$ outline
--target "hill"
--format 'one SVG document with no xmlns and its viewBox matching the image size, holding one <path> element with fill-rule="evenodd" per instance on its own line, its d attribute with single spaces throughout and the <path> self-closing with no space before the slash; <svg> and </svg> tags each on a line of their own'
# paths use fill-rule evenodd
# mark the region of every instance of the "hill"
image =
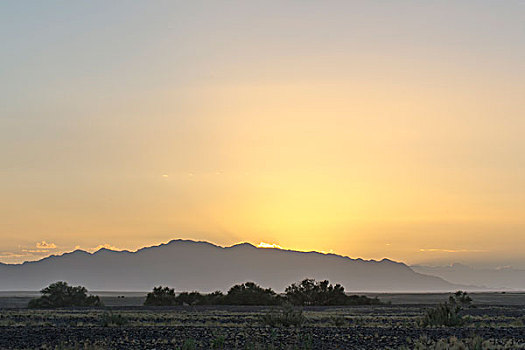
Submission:
<svg viewBox="0 0 525 350">
<path fill-rule="evenodd" d="M 289 284 L 306 278 L 327 279 L 334 283 L 341 283 L 347 291 L 388 291 L 392 292 L 413 291 L 451 291 L 462 287 L 448 282 L 441 278 L 417 273 L 406 265 L 386 259 L 380 261 L 353 259 L 339 255 L 264 248 L 259 248 L 247 243 L 226 247 L 217 246 L 210 243 L 185 240 L 174 240 L 169 243 L 143 248 L 135 252 L 125 251 L 115 251 L 103 248 L 94 253 L 79 250 L 61 255 L 51 256 L 38 261 L 19 264 L 0 264 L 0 290 L 38 290 L 52 282 L 62 280 L 75 285 L 79 284 L 85 286 L 90 290 L 123 291 L 146 291 L 157 285 L 166 285 L 174 287 L 177 291 L 192 290 L 207 292 L 218 290 L 226 290 L 234 284 L 249 281 L 253 281 L 265 287 L 270 287 L 277 291 L 283 291 Z"/>
</svg>

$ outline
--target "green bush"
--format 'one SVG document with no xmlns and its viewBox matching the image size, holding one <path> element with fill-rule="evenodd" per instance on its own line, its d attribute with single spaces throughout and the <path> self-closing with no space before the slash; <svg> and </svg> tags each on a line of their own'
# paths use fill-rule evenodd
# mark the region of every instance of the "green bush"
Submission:
<svg viewBox="0 0 525 350">
<path fill-rule="evenodd" d="M 103 305 L 98 296 L 88 295 L 86 287 L 78 286 L 74 287 L 69 285 L 65 282 L 56 282 L 41 290 L 40 292 L 43 296 L 31 300 L 28 305 L 29 308 L 46 308 L 69 307 L 75 306 L 80 307 L 95 307 Z"/>
<path fill-rule="evenodd" d="M 440 305 L 427 311 L 422 320 L 421 324 L 423 327 L 434 326 L 440 326 L 455 327 L 460 326 L 464 323 L 458 308 L 446 302 Z"/>
<path fill-rule="evenodd" d="M 150 306 L 166 306 L 177 305 L 176 297 L 175 296 L 175 292 L 173 288 L 158 286 L 160 287 L 154 287 L 152 292 L 148 293 L 145 301 L 143 305 Z"/>
<path fill-rule="evenodd" d="M 294 305 L 300 305 L 304 306 L 311 305 L 329 306 L 344 305 L 365 305 L 380 304 L 379 298 L 369 298 L 365 296 L 347 295 L 344 290 L 344 287 L 338 284 L 334 285 L 331 284 L 326 280 L 318 282 L 313 279 L 306 279 L 297 284 L 293 284 L 286 288 L 285 292 L 286 296 L 286 300 Z"/>
<path fill-rule="evenodd" d="M 209 294 L 203 294 L 196 292 L 183 292 L 178 295 L 175 299 L 176 305 L 214 305 L 221 304 L 224 297 L 223 292 L 217 291 Z"/>
<path fill-rule="evenodd" d="M 378 305 L 382 304 L 378 297 L 371 298 L 366 296 L 360 295 L 362 296 L 356 295 L 347 295 L 345 302 L 347 303 L 343 304 L 344 305 Z"/>
<path fill-rule="evenodd" d="M 149 306 L 162 306 L 185 305 L 278 305 L 281 301 L 280 297 L 271 289 L 265 289 L 252 282 L 248 282 L 231 287 L 226 295 L 219 291 L 207 294 L 202 294 L 198 292 L 183 292 L 176 296 L 174 289 L 160 286 L 154 288 L 152 292 L 148 293 L 144 305 Z"/>
<path fill-rule="evenodd" d="M 455 292 L 454 295 L 450 296 L 449 299 L 449 303 L 454 305 L 458 305 L 461 308 L 467 308 L 472 307 L 472 300 L 468 293 L 460 290 L 460 291 Z"/>
<path fill-rule="evenodd" d="M 148 293 L 144 305 L 149 306 L 163 306 L 186 305 L 216 305 L 221 304 L 224 297 L 223 293 L 218 291 L 208 294 L 202 294 L 198 292 L 183 292 L 176 296 L 174 289 L 160 286 L 154 288 L 152 292 Z"/>
<path fill-rule="evenodd" d="M 281 305 L 285 302 L 300 306 L 309 305 L 370 305 L 381 304 L 378 298 L 369 298 L 365 296 L 351 295 L 346 295 L 342 286 L 338 284 L 332 285 L 327 281 L 317 282 L 312 279 L 306 279 L 298 284 L 293 284 L 286 288 L 286 295 L 283 297 L 279 295 L 270 288 L 263 288 L 253 282 L 248 282 L 231 287 L 226 295 L 219 291 L 208 294 L 202 294 L 198 292 L 183 292 L 176 296 L 174 289 L 160 286 L 154 288 L 152 292 L 148 293 L 144 305 L 149 306 L 197 305 Z"/>
<path fill-rule="evenodd" d="M 265 289 L 252 282 L 247 282 L 247 283 L 236 285 L 230 288 L 226 296 L 222 300 L 221 304 L 232 305 L 276 305 L 280 303 L 280 300 L 275 292 L 269 288 Z"/>
<path fill-rule="evenodd" d="M 272 327 L 299 327 L 303 325 L 306 320 L 301 309 L 294 308 L 291 304 L 285 304 L 278 310 L 271 311 L 266 314 L 262 316 L 262 324 Z"/>
<path fill-rule="evenodd" d="M 421 325 L 424 327 L 433 326 L 438 326 L 455 327 L 463 325 L 465 321 L 461 314 L 460 314 L 464 307 L 471 307 L 472 299 L 468 296 L 467 292 L 459 291 L 454 294 L 455 295 L 450 296 L 448 302 L 443 303 L 432 309 L 428 310 L 421 321 Z"/>
</svg>

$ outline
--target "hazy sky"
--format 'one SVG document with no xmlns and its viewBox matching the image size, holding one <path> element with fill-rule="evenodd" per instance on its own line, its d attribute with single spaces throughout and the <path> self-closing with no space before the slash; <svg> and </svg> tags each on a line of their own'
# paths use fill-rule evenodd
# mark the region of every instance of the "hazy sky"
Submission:
<svg viewBox="0 0 525 350">
<path fill-rule="evenodd" d="M 410 263 L 441 263 L 462 262 L 477 265 L 525 267 L 525 1 L 49 1 L 15 1 L 1 1 L 0 6 L 0 262 L 19 262 L 81 247 L 89 250 L 101 245 L 131 249 L 179 238 L 206 240 L 225 246 L 242 241 L 270 243 L 293 249 L 329 251 L 353 257 L 389 258 Z"/>
</svg>

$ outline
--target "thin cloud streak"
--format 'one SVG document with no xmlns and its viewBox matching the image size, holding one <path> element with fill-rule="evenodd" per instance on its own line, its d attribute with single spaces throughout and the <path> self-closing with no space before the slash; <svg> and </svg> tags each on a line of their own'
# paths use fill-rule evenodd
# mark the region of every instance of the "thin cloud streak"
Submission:
<svg viewBox="0 0 525 350">
<path fill-rule="evenodd" d="M 419 249 L 419 252 L 434 252 L 453 253 L 481 253 L 488 252 L 488 250 L 481 250 L 461 249 L 450 249 L 432 248 L 423 248 Z"/>
</svg>

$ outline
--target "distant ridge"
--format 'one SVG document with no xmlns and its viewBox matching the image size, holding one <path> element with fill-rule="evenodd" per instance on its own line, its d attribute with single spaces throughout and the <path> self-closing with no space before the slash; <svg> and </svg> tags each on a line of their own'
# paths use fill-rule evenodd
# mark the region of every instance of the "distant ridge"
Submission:
<svg viewBox="0 0 525 350">
<path fill-rule="evenodd" d="M 421 273 L 440 277 L 452 282 L 470 284 L 481 286 L 491 290 L 504 290 L 525 291 L 525 270 L 510 267 L 492 268 L 475 268 L 459 263 L 455 263 L 447 266 L 425 266 L 421 265 L 411 266 L 414 271 Z"/>
<path fill-rule="evenodd" d="M 0 265 L 0 290 L 38 290 L 54 281 L 63 280 L 75 285 L 80 284 L 91 290 L 122 291 L 146 291 L 157 285 L 167 285 L 179 290 L 208 292 L 216 290 L 225 290 L 237 283 L 252 281 L 280 292 L 291 283 L 307 278 L 327 279 L 334 283 L 340 283 L 349 291 L 421 292 L 426 291 L 452 291 L 465 286 L 450 283 L 441 278 L 415 272 L 405 264 L 385 259 L 379 261 L 373 260 L 353 259 L 339 255 L 314 252 L 305 252 L 272 248 L 258 248 L 248 243 L 242 243 L 227 247 L 221 247 L 205 241 L 178 240 L 159 245 L 141 248 L 135 252 L 114 250 L 103 248 L 93 253 L 78 250 L 60 255 L 49 256 L 38 261 Z"/>
</svg>

